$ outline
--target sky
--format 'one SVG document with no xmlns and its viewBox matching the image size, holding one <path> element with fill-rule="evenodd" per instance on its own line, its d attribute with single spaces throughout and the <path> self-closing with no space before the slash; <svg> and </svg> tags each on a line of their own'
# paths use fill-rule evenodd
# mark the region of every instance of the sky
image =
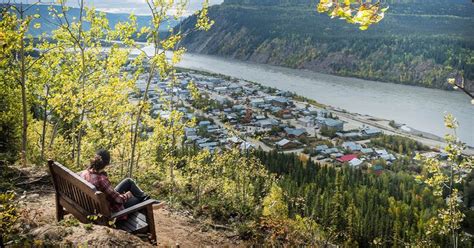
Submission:
<svg viewBox="0 0 474 248">
<path fill-rule="evenodd" d="M 145 0 L 85 0 L 87 6 L 94 7 L 98 10 L 113 13 L 133 13 L 137 15 L 148 15 L 150 14 Z M 200 9 L 203 0 L 188 0 L 189 2 L 188 8 L 186 14 L 187 15 L 193 14 L 196 10 Z M 38 1 L 48 3 L 56 1 L 51 0 L 11 0 L 8 2 L 15 3 L 33 3 Z M 67 5 L 74 7 L 78 7 L 78 0 L 69 0 Z M 210 0 L 210 4 L 219 4 L 223 2 L 223 0 Z M 0 2 L 5 2 L 9 0 L 0 0 Z"/>
</svg>

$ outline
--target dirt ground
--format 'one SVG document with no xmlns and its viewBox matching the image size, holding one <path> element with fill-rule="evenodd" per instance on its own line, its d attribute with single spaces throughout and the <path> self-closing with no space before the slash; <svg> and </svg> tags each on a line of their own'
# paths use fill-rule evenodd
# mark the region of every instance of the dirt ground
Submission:
<svg viewBox="0 0 474 248">
<path fill-rule="evenodd" d="M 147 240 L 123 231 L 103 226 L 81 224 L 71 216 L 66 216 L 65 221 L 58 223 L 55 219 L 54 191 L 48 181 L 46 172 L 30 171 L 31 176 L 24 179 L 22 184 L 27 186 L 22 195 L 18 196 L 17 204 L 21 211 L 21 216 L 19 224 L 36 246 L 51 244 L 60 246 L 115 247 L 148 247 L 152 246 Z M 171 210 L 166 206 L 159 208 L 155 208 L 154 213 L 158 247 L 245 247 L 245 243 L 239 239 L 235 232 L 224 229 L 219 229 L 215 226 L 200 220 L 196 220 L 188 214 Z"/>
</svg>

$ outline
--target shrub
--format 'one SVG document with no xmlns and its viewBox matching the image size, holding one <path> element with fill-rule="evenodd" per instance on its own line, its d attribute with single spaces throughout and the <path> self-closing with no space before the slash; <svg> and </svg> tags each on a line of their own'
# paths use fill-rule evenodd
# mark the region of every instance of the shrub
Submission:
<svg viewBox="0 0 474 248">
<path fill-rule="evenodd" d="M 11 233 L 14 233 L 14 226 L 19 216 L 18 212 L 13 202 L 14 197 L 14 193 L 0 193 L 0 247 L 3 247 L 3 242 L 9 241 Z"/>
</svg>

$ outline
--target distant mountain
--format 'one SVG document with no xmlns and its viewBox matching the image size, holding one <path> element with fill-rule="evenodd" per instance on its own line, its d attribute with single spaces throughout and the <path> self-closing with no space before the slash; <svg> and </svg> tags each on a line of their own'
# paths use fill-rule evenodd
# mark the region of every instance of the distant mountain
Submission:
<svg viewBox="0 0 474 248">
<path fill-rule="evenodd" d="M 37 36 L 43 33 L 49 34 L 56 29 L 55 23 L 55 19 L 50 15 L 48 9 L 50 5 L 37 5 L 28 10 L 27 13 L 28 15 L 39 14 L 40 18 L 36 20 L 32 25 L 35 23 L 40 23 L 41 25 L 40 29 L 30 28 L 29 32 L 34 36 Z M 117 23 L 127 21 L 129 20 L 129 14 L 121 13 L 106 13 L 107 18 L 111 27 L 114 27 Z M 159 28 L 163 31 L 168 31 L 172 27 L 176 26 L 182 20 L 175 20 L 172 16 Z M 137 24 L 139 29 L 144 26 L 150 25 L 151 21 L 151 16 L 137 16 Z M 78 18 L 80 13 L 78 8 L 71 8 L 70 10 L 71 20 L 73 17 Z M 52 6 L 55 8 L 59 10 L 59 6 Z M 87 23 L 85 26 L 87 27 Z"/>
<path fill-rule="evenodd" d="M 209 32 L 193 32 L 182 43 L 192 52 L 223 56 L 237 59 L 310 70 L 338 75 L 439 88 L 450 88 L 445 81 L 449 74 L 463 72 L 473 92 L 474 70 L 474 5 L 468 0 L 387 0 L 390 7 L 385 19 L 377 25 L 372 26 L 366 31 L 360 31 L 356 25 L 348 24 L 344 21 L 331 19 L 325 14 L 318 14 L 315 9 L 317 0 L 225 0 L 222 5 L 210 7 L 209 16 L 217 22 Z M 194 15 L 181 22 L 182 30 L 192 29 L 197 19 Z"/>
</svg>

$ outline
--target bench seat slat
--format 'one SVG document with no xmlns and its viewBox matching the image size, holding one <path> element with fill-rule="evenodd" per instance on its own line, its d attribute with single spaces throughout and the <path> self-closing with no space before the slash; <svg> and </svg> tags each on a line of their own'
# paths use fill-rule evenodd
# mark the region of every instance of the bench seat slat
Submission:
<svg viewBox="0 0 474 248">
<path fill-rule="evenodd" d="M 119 228 L 127 231 L 132 233 L 139 232 L 147 228 L 148 224 L 146 222 L 146 217 L 143 213 L 136 212 L 129 215 L 128 214 L 127 220 L 118 221 L 117 226 Z"/>
</svg>

